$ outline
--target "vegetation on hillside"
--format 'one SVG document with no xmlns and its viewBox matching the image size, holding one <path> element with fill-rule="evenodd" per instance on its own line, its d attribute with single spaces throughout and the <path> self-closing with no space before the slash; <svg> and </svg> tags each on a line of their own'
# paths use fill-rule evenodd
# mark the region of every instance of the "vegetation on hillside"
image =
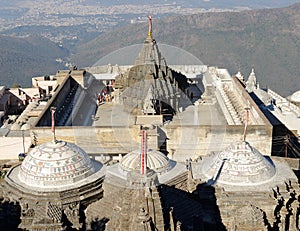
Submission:
<svg viewBox="0 0 300 231">
<path fill-rule="evenodd" d="M 0 36 L 0 46 L 1 50 L 0 55 L 0 68 L 1 72 L 0 79 L 0 85 L 5 85 L 10 88 L 14 83 L 22 86 L 23 87 L 31 87 L 31 78 L 34 76 L 44 75 L 55 74 L 56 70 L 64 68 L 60 63 L 56 62 L 56 59 L 65 57 L 69 55 L 68 51 L 65 50 L 56 45 L 56 44 L 45 38 L 31 36 L 23 38 L 18 38 L 7 36 Z"/>
<path fill-rule="evenodd" d="M 269 9 L 246 11 L 235 13 L 231 12 L 213 13 L 208 13 L 185 16 L 174 16 L 156 21 L 154 15 L 154 37 L 159 43 L 163 43 L 182 48 L 198 57 L 203 63 L 212 66 L 226 67 L 233 74 L 240 70 L 247 78 L 251 70 L 251 67 L 254 66 L 261 87 L 269 87 L 286 96 L 300 89 L 300 70 L 299 66 L 300 56 L 300 4 L 296 4 L 290 7 L 277 9 Z M 80 66 L 89 66 L 94 64 L 97 60 L 111 52 L 123 47 L 143 42 L 147 33 L 147 23 L 142 24 L 130 25 L 112 32 L 106 33 L 91 41 L 79 47 L 74 53 L 71 59 Z"/>
<path fill-rule="evenodd" d="M 296 4 L 286 8 L 255 10 L 239 12 L 206 13 L 186 16 L 173 16 L 158 20 L 154 14 L 153 27 L 153 35 L 158 43 L 179 47 L 198 57 L 204 64 L 227 68 L 231 74 L 235 74 L 239 69 L 247 79 L 253 65 L 261 87 L 267 86 L 286 96 L 300 89 L 300 70 L 299 66 L 300 60 L 300 4 Z M 85 40 L 80 41 L 81 46 L 75 47 L 75 43 L 63 48 L 46 38 L 32 36 L 19 38 L 0 35 L 0 85 L 12 86 L 13 83 L 19 84 L 23 87 L 30 86 L 32 76 L 55 74 L 57 70 L 66 68 L 63 64 L 56 61 L 57 57 L 67 62 L 71 53 L 71 62 L 80 67 L 91 66 L 104 56 L 116 50 L 130 45 L 143 43 L 147 35 L 147 22 L 139 24 L 132 24 L 101 35 L 95 39 L 90 40 L 92 35 L 84 28 L 71 28 L 86 33 Z M 55 28 L 56 33 L 60 33 L 65 28 Z M 173 63 L 168 57 L 167 63 Z"/>
</svg>

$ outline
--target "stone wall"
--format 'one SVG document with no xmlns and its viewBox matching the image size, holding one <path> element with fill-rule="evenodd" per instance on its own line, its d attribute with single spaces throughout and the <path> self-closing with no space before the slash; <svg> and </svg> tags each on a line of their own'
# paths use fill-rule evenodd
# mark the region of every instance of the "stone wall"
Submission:
<svg viewBox="0 0 300 231">
<path fill-rule="evenodd" d="M 242 140 L 244 125 L 239 125 L 231 126 L 227 125 L 213 126 L 205 125 L 193 126 L 185 125 L 181 126 L 167 125 L 161 128 L 159 133 L 156 128 L 152 131 L 148 133 L 148 147 L 152 149 L 159 149 L 162 143 L 161 136 L 167 137 L 166 148 L 170 157 L 178 161 L 184 161 L 190 158 L 195 159 L 200 156 L 204 156 L 213 151 L 219 151 L 223 150 L 233 142 Z M 109 127 L 56 127 L 56 135 L 57 139 L 74 143 L 81 147 L 89 154 L 97 155 L 104 154 L 111 154 L 116 155 L 121 154 L 125 154 L 136 149 L 140 148 L 140 126 L 137 125 L 128 127 L 120 126 Z M 271 155 L 272 131 L 272 126 L 262 125 L 254 125 L 247 128 L 247 141 L 264 155 Z M 40 144 L 52 140 L 52 133 L 50 127 L 35 127 L 30 133 L 32 144 Z"/>
<path fill-rule="evenodd" d="M 103 127 L 57 127 L 55 131 L 57 139 L 69 142 L 75 143 L 89 154 L 95 155 L 100 154 L 125 154 L 136 149 L 140 148 L 140 125 L 135 125 L 137 126 L 123 127 L 125 126 Z M 46 142 L 51 141 L 53 136 L 50 127 L 36 127 L 30 132 L 31 140 L 32 144 L 40 144 Z M 156 129 L 148 132 L 148 147 L 152 149 L 158 149 L 158 133 Z"/>
<path fill-rule="evenodd" d="M 289 158 L 279 157 L 273 156 L 272 159 L 283 159 L 287 162 L 291 169 L 296 170 L 300 170 L 300 159 L 298 158 Z"/>
<path fill-rule="evenodd" d="M 219 104 L 227 120 L 227 123 L 231 125 L 239 125 L 245 123 L 245 111 L 247 107 L 249 111 L 249 120 L 248 124 L 254 124 L 259 125 L 270 124 L 266 118 L 253 100 L 245 89 L 241 82 L 235 77 L 234 77 L 230 79 L 230 81 L 226 80 L 219 84 L 216 90 L 216 96 Z"/>
<path fill-rule="evenodd" d="M 44 126 L 48 125 L 48 127 L 51 123 L 51 114 L 50 107 L 53 106 L 59 107 L 64 104 L 64 102 L 72 87 L 79 84 L 72 78 L 66 78 L 56 91 L 54 95 L 52 97 L 48 102 L 48 106 L 44 108 L 44 109 L 38 118 L 36 124 L 33 126 Z"/>
<path fill-rule="evenodd" d="M 184 161 L 190 158 L 195 159 L 200 156 L 204 156 L 213 151 L 219 151 L 223 150 L 233 142 L 241 140 L 243 135 L 244 127 L 243 125 L 230 125 L 211 126 L 207 125 L 193 126 L 185 125 L 181 126 L 167 125 L 165 131 L 167 138 L 167 150 L 176 161 Z M 272 131 L 272 126 L 264 125 L 254 125 L 248 127 L 246 140 L 254 147 L 260 151 L 263 155 L 271 155 Z"/>
<path fill-rule="evenodd" d="M 252 120 L 255 121 L 256 124 L 263 124 L 270 125 L 270 123 L 269 121 L 262 112 L 258 106 L 253 100 L 249 94 L 245 89 L 241 82 L 235 77 L 233 77 L 232 80 L 234 84 L 234 87 L 236 91 L 237 95 L 239 95 L 244 105 L 250 106 L 250 112 L 251 112 L 250 116 L 252 116 Z"/>
</svg>

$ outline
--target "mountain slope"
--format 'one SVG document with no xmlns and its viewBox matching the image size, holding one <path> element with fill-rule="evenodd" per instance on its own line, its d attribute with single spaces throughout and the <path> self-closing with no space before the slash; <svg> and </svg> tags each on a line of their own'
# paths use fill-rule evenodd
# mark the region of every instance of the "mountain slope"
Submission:
<svg viewBox="0 0 300 231">
<path fill-rule="evenodd" d="M 262 87 L 267 86 L 286 96 L 295 91 L 300 89 L 300 71 L 299 67 L 300 57 L 300 4 L 295 4 L 290 7 L 285 8 L 256 10 L 239 12 L 206 13 L 202 14 L 185 16 L 175 16 L 156 21 L 154 15 L 154 37 L 158 42 L 182 48 L 198 57 L 203 63 L 212 66 L 214 65 L 227 68 L 233 74 L 240 70 L 244 73 L 246 79 L 253 65 L 256 71 L 257 77 Z M 111 52 L 123 47 L 143 42 L 146 36 L 147 30 L 147 23 L 132 25 L 104 34 L 92 41 L 77 48 L 71 59 L 80 66 L 90 66 L 102 57 Z"/>
<path fill-rule="evenodd" d="M 0 36 L 0 69 L 1 73 L 0 78 L 0 85 L 5 85 L 9 88 L 13 83 L 17 83 L 24 87 L 31 86 L 31 77 L 39 75 L 47 75 L 51 74 L 56 73 L 57 69 L 63 68 L 63 66 L 55 61 L 56 58 L 63 58 L 67 56 L 68 52 L 62 49 L 48 39 L 39 37 L 31 36 L 23 38 L 18 38 L 6 36 Z"/>
</svg>

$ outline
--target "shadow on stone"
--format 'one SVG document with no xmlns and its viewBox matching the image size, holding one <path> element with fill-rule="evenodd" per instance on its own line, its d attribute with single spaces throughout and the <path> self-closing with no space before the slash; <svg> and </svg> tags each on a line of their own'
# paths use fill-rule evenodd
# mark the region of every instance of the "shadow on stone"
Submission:
<svg viewBox="0 0 300 231">
<path fill-rule="evenodd" d="M 211 186 L 204 184 L 199 184 L 195 190 L 191 193 L 175 188 L 165 185 L 160 185 L 160 192 L 164 205 L 165 210 L 164 215 L 166 223 L 167 224 L 165 228 L 167 231 L 168 229 L 175 230 L 180 228 L 180 230 L 203 231 L 208 231 L 212 230 L 221 231 L 225 231 L 226 229 L 222 222 L 218 206 L 216 202 L 215 189 Z"/>
<path fill-rule="evenodd" d="M 91 230 L 100 231 L 104 231 L 106 227 L 106 223 L 110 220 L 109 219 L 105 217 L 99 220 L 98 218 L 97 218 L 91 222 Z"/>
<path fill-rule="evenodd" d="M 20 218 L 21 214 L 21 209 L 20 204 L 7 201 L 2 201 L 4 202 L 0 202 L 0 230 L 21 230 L 17 228 L 19 227 L 18 226 L 21 222 Z"/>
</svg>

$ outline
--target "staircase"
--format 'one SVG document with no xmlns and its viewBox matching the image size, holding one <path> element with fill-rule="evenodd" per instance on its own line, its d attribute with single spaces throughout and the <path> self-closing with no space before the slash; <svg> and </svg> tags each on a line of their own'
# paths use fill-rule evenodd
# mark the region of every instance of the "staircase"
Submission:
<svg viewBox="0 0 300 231">
<path fill-rule="evenodd" d="M 219 89 L 220 94 L 225 104 L 225 105 L 229 112 L 234 124 L 237 125 L 239 125 L 243 124 L 243 120 L 242 118 L 244 117 L 242 113 L 243 113 L 245 109 L 244 109 L 242 105 L 239 101 L 235 95 L 233 91 L 230 90 L 228 86 L 224 85 L 222 85 Z M 227 121 L 229 120 L 226 117 Z"/>
</svg>

